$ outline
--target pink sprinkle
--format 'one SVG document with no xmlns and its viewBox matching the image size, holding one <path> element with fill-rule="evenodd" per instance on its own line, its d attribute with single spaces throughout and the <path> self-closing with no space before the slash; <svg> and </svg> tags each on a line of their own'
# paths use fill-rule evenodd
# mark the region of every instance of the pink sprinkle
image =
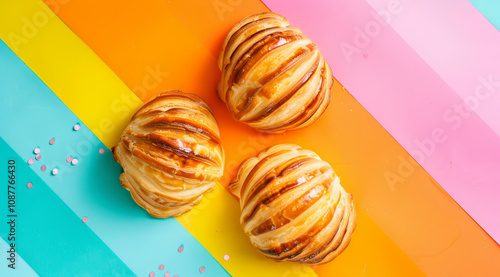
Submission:
<svg viewBox="0 0 500 277">
<path fill-rule="evenodd" d="M 226 261 L 228 261 L 230 259 L 229 255 L 225 254 L 227 255 L 224 255 L 223 259 Z"/>
<path fill-rule="evenodd" d="M 178 251 L 180 253 L 182 253 L 184 251 L 184 247 L 183 246 L 179 246 Z"/>
<path fill-rule="evenodd" d="M 68 156 L 66 160 L 68 163 L 71 163 L 73 159 L 73 157 L 69 156 Z"/>
<path fill-rule="evenodd" d="M 206 268 L 202 266 L 201 268 L 200 266 L 200 270 L 199 268 L 200 273 L 204 273 L 206 269 L 204 269 Z"/>
<path fill-rule="evenodd" d="M 35 160 L 40 160 L 41 159 L 41 155 L 39 154 L 37 154 L 35 158 L 37 159 Z"/>
<path fill-rule="evenodd" d="M 40 152 L 40 148 L 35 148 L 33 152 L 36 154 L 39 154 Z"/>
<path fill-rule="evenodd" d="M 104 154 L 105 150 L 102 148 L 100 148 L 99 151 L 100 154 Z"/>
<path fill-rule="evenodd" d="M 178 275 L 174 275 L 174 277 L 180 277 Z"/>
<path fill-rule="evenodd" d="M 164 277 L 169 277 L 172 275 L 168 272 L 167 271 L 164 275 Z"/>
<path fill-rule="evenodd" d="M 53 138 L 49 140 L 49 144 L 52 145 L 55 143 L 55 139 Z"/>
<path fill-rule="evenodd" d="M 42 171 L 44 171 L 48 168 L 44 165 L 42 165 L 41 168 Z"/>
<path fill-rule="evenodd" d="M 77 160 L 79 159 L 74 158 L 73 160 L 72 158 L 71 164 L 73 165 L 77 165 L 79 161 Z"/>
<path fill-rule="evenodd" d="M 88 218 L 87 217 L 83 217 L 82 220 L 83 223 L 87 223 L 88 222 Z"/>
<path fill-rule="evenodd" d="M 30 189 L 34 186 L 33 185 L 30 181 L 27 185 L 28 189 Z"/>
<path fill-rule="evenodd" d="M 57 175 L 58 173 L 58 169 L 56 168 L 55 167 L 52 171 L 52 175 Z"/>
<path fill-rule="evenodd" d="M 31 158 L 26 162 L 30 165 L 32 165 L 34 162 L 35 161 Z"/>
<path fill-rule="evenodd" d="M 77 131 L 80 129 L 80 125 L 79 124 L 75 124 L 73 128 L 76 132 Z"/>
<path fill-rule="evenodd" d="M 155 275 L 155 274 L 152 270 L 149 274 L 150 277 L 154 277 Z"/>
<path fill-rule="evenodd" d="M 159 270 L 164 270 L 165 266 L 162 264 L 160 265 L 159 266 Z"/>
</svg>

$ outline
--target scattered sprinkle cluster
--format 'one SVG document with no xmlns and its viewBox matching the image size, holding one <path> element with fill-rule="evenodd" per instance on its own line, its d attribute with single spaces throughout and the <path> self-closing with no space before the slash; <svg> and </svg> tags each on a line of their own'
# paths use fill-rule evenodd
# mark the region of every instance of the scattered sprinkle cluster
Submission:
<svg viewBox="0 0 500 277">
<path fill-rule="evenodd" d="M 29 165 L 33 165 L 35 163 L 35 159 L 36 161 L 40 161 L 42 158 L 41 151 L 40 147 L 36 147 L 35 149 L 34 147 L 33 154 L 35 155 L 34 158 L 30 158 L 26 161 Z M 57 175 L 59 172 L 58 168 L 54 168 L 51 170 L 51 174 L 53 175 Z M 54 145 L 55 143 L 55 139 L 53 138 L 52 137 L 49 141 L 49 145 Z M 45 171 L 47 170 L 47 166 L 45 165 L 43 165 L 40 167 L 41 171 Z M 28 183 L 28 187 L 31 188 L 33 184 L 29 183 Z"/>
<path fill-rule="evenodd" d="M 33 149 L 34 158 L 30 158 L 26 161 L 29 165 L 33 165 L 36 159 L 36 161 L 40 161 L 42 157 L 40 147 L 37 147 Z M 79 160 L 75 157 L 69 156 L 66 158 L 66 162 L 71 164 L 72 166 L 76 166 L 79 162 Z M 57 168 L 53 168 L 50 172 L 51 172 L 51 174 L 55 176 L 59 173 L 59 169 Z M 81 127 L 79 123 L 76 123 L 73 127 L 73 131 L 78 131 Z M 51 138 L 48 143 L 52 146 L 56 142 L 55 138 Z M 43 164 L 42 164 L 40 168 L 41 171 L 43 172 L 47 170 L 47 166 Z M 28 182 L 26 186 L 29 189 L 33 188 L 33 184 L 32 182 Z M 99 155 L 100 153 L 101 155 L 105 153 L 105 149 L 100 147 L 99 151 Z M 86 216 L 82 218 L 82 222 L 84 223 L 88 223 L 88 218 Z M 164 268 L 163 264 L 162 267 Z M 154 277 L 154 272 L 153 275 Z"/>
<path fill-rule="evenodd" d="M 40 161 L 42 157 L 40 147 L 36 147 L 33 151 L 34 159 L 32 158 L 28 159 L 27 163 L 32 166 L 36 161 Z M 69 156 L 66 158 L 66 162 L 71 164 L 72 166 L 76 166 L 80 161 L 75 157 Z M 55 176 L 59 173 L 59 168 L 53 168 L 50 173 Z M 199 273 L 205 273 L 206 270 L 205 266 L 199 266 Z M 76 131 L 80 130 L 80 124 L 76 123 L 73 127 L 73 130 Z M 182 253 L 184 250 L 184 246 L 180 245 L 177 249 L 178 253 Z M 49 141 L 49 145 L 55 145 L 55 138 L 51 138 Z M 162 264 L 158 266 L 159 271 L 165 270 L 165 265 Z M 34 186 L 32 182 L 27 182 L 27 188 L 30 189 Z M 40 168 L 42 172 L 47 170 L 47 165 L 42 165 Z M 87 223 L 89 218 L 85 216 L 81 219 L 83 223 Z M 171 273 L 167 271 L 163 276 L 166 277 L 172 277 Z M 224 261 L 228 261 L 230 257 L 227 254 L 223 256 Z M 99 154 L 105 154 L 105 149 L 100 147 Z M 150 277 L 155 277 L 156 273 L 152 270 L 149 274 Z M 173 275 L 173 277 L 180 277 L 177 275 Z"/>
</svg>

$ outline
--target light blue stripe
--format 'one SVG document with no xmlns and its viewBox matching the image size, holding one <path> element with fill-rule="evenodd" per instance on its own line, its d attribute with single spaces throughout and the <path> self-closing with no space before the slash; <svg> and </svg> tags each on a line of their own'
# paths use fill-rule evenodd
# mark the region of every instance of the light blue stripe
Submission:
<svg viewBox="0 0 500 277">
<path fill-rule="evenodd" d="M 469 0 L 498 30 L 500 30 L 500 1 L 498 0 Z"/>
<path fill-rule="evenodd" d="M 198 241 L 173 218 L 167 219 L 156 219 L 151 217 L 133 201 L 128 191 L 122 188 L 119 181 L 121 167 L 114 161 L 110 152 L 92 133 L 59 99 L 4 43 L 0 43 L 0 109 L 0 135 L 25 161 L 33 157 L 32 151 L 36 147 L 41 147 L 42 161 L 36 161 L 32 168 L 71 209 L 80 217 L 89 217 L 88 225 L 111 250 L 135 273 L 140 276 L 145 276 L 154 270 L 158 273 L 158 265 L 163 264 L 170 273 L 182 276 L 200 276 L 199 269 L 202 265 L 207 269 L 203 276 L 229 276 L 222 266 L 208 253 Z M 78 158 L 79 162 L 76 166 L 71 166 L 65 160 L 69 155 Z M 53 176 L 49 173 L 56 166 L 59 170 L 58 176 Z M 71 130 L 76 123 L 82 126 L 78 132 Z M 44 173 L 39 169 L 43 163 L 49 168 Z M 186 250 L 182 253 L 178 253 L 177 248 L 182 244 Z M 56 143 L 50 146 L 48 140 L 55 137 Z M 107 149 L 103 155 L 98 152 L 100 148 Z"/>
<path fill-rule="evenodd" d="M 0 266 L 0 276 L 25 277 L 35 277 L 39 276 L 24 260 L 18 253 L 16 261 L 17 265 L 14 270 L 8 267 L 8 263 L 11 263 L 6 259 L 1 259 Z M 10 250 L 10 246 L 0 236 L 0 253 L 5 253 Z"/>
<path fill-rule="evenodd" d="M 0 195 L 1 216 L 0 237 L 7 242 L 14 243 L 15 251 L 24 257 L 29 264 L 42 276 L 135 276 L 132 272 L 51 189 L 7 144 L 4 140 L 0 138 L 0 179 L 3 185 Z M 8 177 L 7 164 L 12 159 L 15 163 L 16 184 L 9 189 L 15 193 L 15 202 L 14 214 L 7 210 L 7 183 Z M 0 276 L 10 276 L 14 272 L 19 276 L 25 276 L 17 271 L 25 271 L 14 254 L 14 259 L 16 270 L 8 272 L 10 274 Z M 15 233 L 10 231 L 5 223 L 11 219 L 15 219 Z M 34 185 L 30 190 L 26 185 L 29 181 Z M 12 213 L 17 217 L 7 217 Z M 7 254 L 3 250 L 1 254 Z"/>
</svg>

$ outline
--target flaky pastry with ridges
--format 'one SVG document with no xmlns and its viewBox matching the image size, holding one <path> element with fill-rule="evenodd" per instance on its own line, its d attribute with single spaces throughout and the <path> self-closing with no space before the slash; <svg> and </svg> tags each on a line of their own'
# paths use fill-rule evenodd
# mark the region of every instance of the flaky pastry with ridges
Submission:
<svg viewBox="0 0 500 277">
<path fill-rule="evenodd" d="M 180 215 L 190 210 L 201 201 L 203 194 L 212 190 L 217 180 L 222 177 L 224 164 L 224 153 L 221 145 L 218 125 L 210 109 L 202 99 L 195 95 L 179 91 L 167 91 L 160 93 L 157 97 L 143 105 L 132 118 L 130 123 L 122 133 L 119 144 L 113 148 L 114 159 L 121 164 L 124 170 L 120 177 L 122 186 L 129 190 L 135 202 L 145 209 L 154 217 L 163 218 Z"/>
<path fill-rule="evenodd" d="M 230 112 L 234 118 L 262 132 L 279 133 L 289 130 L 305 127 L 313 123 L 324 113 L 331 99 L 330 91 L 333 84 L 332 71 L 315 44 L 298 29 L 290 26 L 286 18 L 275 13 L 268 12 L 249 16 L 234 26 L 227 35 L 218 58 L 218 65 L 223 74 L 217 88 L 220 99 L 225 102 Z"/>
<path fill-rule="evenodd" d="M 253 245 L 268 258 L 280 261 L 288 261 L 312 264 L 321 264 L 329 262 L 345 250 L 349 243 L 356 224 L 356 215 L 352 195 L 346 192 L 340 184 L 339 178 L 329 164 L 321 159 L 313 152 L 292 144 L 279 144 L 260 152 L 258 156 L 247 159 L 240 166 L 236 177 L 231 183 L 229 188 L 235 195 L 240 197 L 241 216 L 240 221 L 244 231 L 249 237 Z"/>
</svg>

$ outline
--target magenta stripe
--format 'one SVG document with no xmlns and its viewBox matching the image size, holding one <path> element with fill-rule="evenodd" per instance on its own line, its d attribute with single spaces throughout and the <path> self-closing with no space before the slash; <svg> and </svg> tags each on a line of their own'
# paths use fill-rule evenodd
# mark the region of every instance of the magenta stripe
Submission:
<svg viewBox="0 0 500 277">
<path fill-rule="evenodd" d="M 264 0 L 265 4 L 273 11 L 283 14 L 296 26 L 300 28 L 317 43 L 332 67 L 334 74 L 353 95 L 464 209 L 498 242 L 500 241 L 500 202 L 496 199 L 500 192 L 500 174 L 495 174 L 500 167 L 500 141 L 495 133 L 474 113 L 470 112 L 464 108 L 464 102 L 432 68 L 389 26 L 375 16 L 375 10 L 363 0 L 338 1 Z M 388 12 L 393 16 L 404 16 L 403 9 L 392 0 Z M 480 78 L 482 73 L 477 71 L 476 79 Z"/>
<path fill-rule="evenodd" d="M 391 26 L 445 81 L 499 136 L 500 134 L 500 33 L 468 0 L 424 0 L 418 1 L 400 0 L 403 11 L 389 22 Z M 389 0 L 366 0 L 375 10 L 379 11 L 386 8 Z"/>
</svg>

